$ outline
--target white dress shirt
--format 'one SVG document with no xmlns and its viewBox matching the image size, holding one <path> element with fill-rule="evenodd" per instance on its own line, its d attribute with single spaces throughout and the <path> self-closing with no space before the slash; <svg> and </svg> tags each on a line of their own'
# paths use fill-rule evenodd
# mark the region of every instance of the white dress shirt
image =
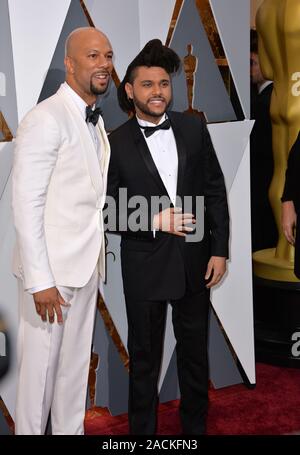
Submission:
<svg viewBox="0 0 300 455">
<path fill-rule="evenodd" d="M 154 132 L 151 136 L 147 137 L 145 136 L 143 127 L 141 129 L 142 130 L 153 160 L 170 198 L 174 206 L 176 206 L 177 180 L 178 170 L 178 161 L 177 146 L 172 128 L 165 130 L 161 129 Z M 137 117 L 138 125 L 154 127 L 158 125 L 144 120 Z M 167 116 L 164 114 L 158 124 L 162 123 L 166 120 Z M 155 238 L 156 229 L 153 229 L 153 235 Z"/>
<path fill-rule="evenodd" d="M 74 102 L 78 108 L 85 122 L 86 119 L 86 110 L 87 104 L 65 81 L 63 85 L 67 88 L 67 89 L 72 97 Z M 99 161 L 101 156 L 100 143 L 99 139 L 96 132 L 96 128 L 91 122 L 87 122 L 87 127 L 89 130 L 94 143 L 96 151 Z M 35 287 L 28 290 L 28 292 L 32 294 L 40 291 L 55 287 L 55 282 L 48 282 Z"/>
<path fill-rule="evenodd" d="M 80 112 L 85 122 L 86 118 L 86 110 L 87 104 L 70 86 L 65 82 L 63 85 L 67 88 L 74 101 Z M 96 127 L 91 123 L 93 122 L 87 122 L 87 126 L 89 130 L 95 146 L 99 161 L 101 156 L 100 145 L 99 139 L 96 132 Z M 96 105 L 93 106 L 93 110 L 95 106 Z"/>
<path fill-rule="evenodd" d="M 178 158 L 176 142 L 172 128 L 165 130 L 157 130 L 150 136 L 148 138 L 144 135 L 147 144 L 154 162 L 170 198 L 174 206 L 176 205 L 177 181 L 178 169 Z M 157 126 L 156 124 L 137 118 L 139 125 L 144 126 L 149 126 L 153 127 Z M 158 124 L 163 123 L 167 118 L 165 113 Z M 144 134 L 144 131 L 141 127 L 141 130 Z"/>
</svg>

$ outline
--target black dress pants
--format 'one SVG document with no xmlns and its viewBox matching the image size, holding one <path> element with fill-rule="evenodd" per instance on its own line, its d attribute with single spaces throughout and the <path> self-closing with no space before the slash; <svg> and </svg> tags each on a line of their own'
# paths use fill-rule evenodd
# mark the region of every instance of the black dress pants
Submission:
<svg viewBox="0 0 300 455">
<path fill-rule="evenodd" d="M 128 410 L 130 434 L 155 434 L 157 421 L 158 388 L 157 388 L 162 356 L 167 306 L 167 301 L 136 301 L 130 298 L 126 298 L 126 304 L 128 323 L 128 349 L 130 358 L 129 389 L 129 406 Z M 172 306 L 172 317 L 176 343 L 177 364 L 179 384 L 181 396 L 180 405 L 180 415 L 183 434 L 201 434 L 205 432 L 206 417 L 208 402 L 208 378 L 207 335 L 209 299 L 209 293 L 205 288 L 202 292 L 195 294 L 187 292 L 183 298 L 170 302 Z"/>
</svg>

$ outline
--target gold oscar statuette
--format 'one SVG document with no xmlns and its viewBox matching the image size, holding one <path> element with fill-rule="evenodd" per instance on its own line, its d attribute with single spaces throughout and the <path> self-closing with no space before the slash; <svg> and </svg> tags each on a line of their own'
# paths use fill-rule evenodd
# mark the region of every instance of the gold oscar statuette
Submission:
<svg viewBox="0 0 300 455">
<path fill-rule="evenodd" d="M 299 282 L 293 272 L 294 252 L 294 247 L 289 244 L 285 238 L 281 228 L 281 198 L 284 186 L 288 155 L 291 148 L 297 137 L 300 127 L 300 85 L 297 81 L 300 77 L 300 1 L 290 0 L 264 0 L 256 15 L 256 26 L 259 38 L 259 56 L 261 69 L 265 78 L 273 81 L 273 91 L 271 99 L 270 113 L 272 124 L 272 135 L 274 166 L 274 172 L 269 191 L 269 197 L 278 230 L 279 238 L 276 248 L 266 249 L 253 253 L 254 272 L 257 277 L 273 280 L 292 282 Z"/>
<path fill-rule="evenodd" d="M 193 104 L 194 94 L 195 75 L 197 68 L 197 59 L 192 53 L 192 45 L 188 43 L 187 48 L 188 54 L 183 58 L 185 75 L 186 79 L 187 89 L 188 109 L 184 112 L 191 114 L 198 115 L 206 122 L 205 116 L 203 112 L 193 108 Z"/>
</svg>

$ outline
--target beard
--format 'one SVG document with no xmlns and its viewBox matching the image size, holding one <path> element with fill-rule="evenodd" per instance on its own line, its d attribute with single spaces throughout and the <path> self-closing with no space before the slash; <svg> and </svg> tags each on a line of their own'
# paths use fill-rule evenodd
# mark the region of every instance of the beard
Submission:
<svg viewBox="0 0 300 455">
<path fill-rule="evenodd" d="M 91 93 L 97 96 L 103 94 L 108 90 L 109 84 L 110 78 L 107 84 L 104 88 L 97 88 L 93 83 L 91 79 L 90 85 L 90 89 Z"/>
<path fill-rule="evenodd" d="M 162 99 L 165 103 L 165 107 L 160 111 L 153 111 L 149 108 L 147 104 L 142 102 L 139 100 L 133 95 L 133 102 L 136 107 L 144 114 L 148 116 L 156 117 L 156 118 L 160 117 L 166 112 L 170 105 L 172 100 L 171 100 L 167 103 L 165 99 L 161 97 L 156 99 Z"/>
</svg>

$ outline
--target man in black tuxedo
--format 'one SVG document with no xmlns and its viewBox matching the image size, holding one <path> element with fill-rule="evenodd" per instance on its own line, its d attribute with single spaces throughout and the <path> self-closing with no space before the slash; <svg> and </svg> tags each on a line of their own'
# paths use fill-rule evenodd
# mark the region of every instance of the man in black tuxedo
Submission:
<svg viewBox="0 0 300 455">
<path fill-rule="evenodd" d="M 130 433 L 135 434 L 154 434 L 156 427 L 156 410 L 158 399 L 157 385 L 160 369 L 167 305 L 168 301 L 172 306 L 177 358 L 178 374 L 181 396 L 180 413 L 183 432 L 189 434 L 204 434 L 208 399 L 207 330 L 208 323 L 209 289 L 220 281 L 225 272 L 228 252 L 229 221 L 225 186 L 223 176 L 205 123 L 197 116 L 168 111 L 172 96 L 170 74 L 178 70 L 180 61 L 176 53 L 162 44 L 159 40 L 151 40 L 128 67 L 125 77 L 118 90 L 119 102 L 123 110 L 136 112 L 134 116 L 110 135 L 111 154 L 107 194 L 118 201 L 118 231 L 122 230 L 121 253 L 122 273 L 128 321 L 128 348 L 130 359 L 129 411 Z M 147 202 L 140 211 L 144 222 L 140 228 L 131 226 L 132 207 L 125 210 L 118 195 L 119 190 L 125 188 L 127 201 L 137 196 Z M 195 219 L 198 198 L 204 198 L 205 211 L 198 218 L 204 217 L 204 237 L 194 235 L 192 223 L 198 230 L 202 220 Z M 163 197 L 161 208 L 155 212 L 151 206 L 153 199 Z M 180 203 L 185 197 L 189 197 L 191 207 L 185 212 Z"/>
<path fill-rule="evenodd" d="M 283 232 L 288 242 L 295 246 L 294 274 L 300 279 L 300 229 L 299 222 L 297 222 L 297 218 L 300 211 L 300 195 L 299 186 L 300 164 L 300 132 L 298 136 L 290 151 L 288 159 L 288 167 L 287 165 L 285 184 L 283 194 L 281 199 L 282 203 L 282 226 Z"/>
<path fill-rule="evenodd" d="M 276 246 L 278 237 L 276 225 L 274 217 L 268 197 L 268 192 L 273 173 L 272 127 L 270 113 L 270 105 L 273 88 L 273 81 L 266 80 L 263 75 L 260 67 L 258 51 L 258 39 L 256 30 L 251 29 L 250 40 L 250 44 L 251 58 L 250 62 L 251 88 L 251 117 L 255 122 L 251 133 L 250 140 L 251 200 L 252 251 L 255 251 Z"/>
</svg>

